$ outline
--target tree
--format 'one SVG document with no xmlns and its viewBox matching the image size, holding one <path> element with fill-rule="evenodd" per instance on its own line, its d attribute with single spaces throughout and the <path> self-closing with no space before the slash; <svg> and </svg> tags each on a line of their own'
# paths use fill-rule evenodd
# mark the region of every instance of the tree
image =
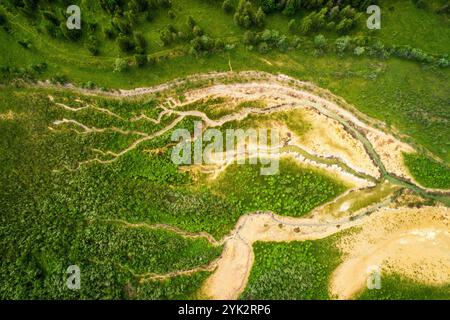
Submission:
<svg viewBox="0 0 450 320">
<path fill-rule="evenodd" d="M 314 38 L 314 44 L 315 48 L 319 49 L 321 50 L 325 48 L 327 44 L 327 40 L 321 33 Z"/>
<path fill-rule="evenodd" d="M 82 30 L 80 29 L 71 29 L 73 30 L 68 29 L 65 22 L 62 22 L 60 25 L 60 29 L 63 35 L 69 40 L 73 41 L 77 41 L 81 38 L 82 34 Z"/>
<path fill-rule="evenodd" d="M 269 50 L 270 49 L 267 43 L 265 42 L 261 42 L 258 47 L 259 52 L 263 54 L 267 53 Z"/>
<path fill-rule="evenodd" d="M 128 34 L 131 32 L 131 27 L 129 23 L 124 18 L 119 16 L 120 15 L 116 15 L 112 20 L 112 24 L 119 33 Z"/>
<path fill-rule="evenodd" d="M 196 22 L 192 16 L 189 16 L 187 22 L 188 29 L 189 27 L 191 30 L 196 26 Z"/>
<path fill-rule="evenodd" d="M 288 44 L 287 37 L 283 35 L 278 40 L 276 44 L 277 48 L 281 51 L 286 51 L 288 48 Z"/>
<path fill-rule="evenodd" d="M 334 31 L 336 29 L 336 25 L 334 21 L 330 21 L 328 24 L 327 22 L 326 29 L 330 31 Z"/>
<path fill-rule="evenodd" d="M 133 11 L 139 13 L 141 13 L 147 10 L 148 6 L 148 2 L 145 0 L 131 0 L 129 3 L 129 8 Z"/>
<path fill-rule="evenodd" d="M 216 50 L 220 50 L 220 51 L 224 49 L 225 48 L 225 44 L 223 40 L 221 39 L 216 39 L 215 42 L 214 47 Z"/>
<path fill-rule="evenodd" d="M 88 37 L 88 43 L 87 47 L 90 53 L 95 56 L 98 55 L 99 51 L 98 46 L 99 45 L 98 41 L 93 34 Z"/>
<path fill-rule="evenodd" d="M 174 41 L 174 36 L 172 32 L 167 28 L 166 28 L 160 31 L 160 38 L 164 45 L 166 46 L 170 44 Z"/>
<path fill-rule="evenodd" d="M 144 54 L 147 48 L 147 43 L 145 38 L 141 32 L 137 31 L 132 35 L 134 35 L 135 49 L 136 52 L 140 54 Z"/>
<path fill-rule="evenodd" d="M 118 58 L 115 60 L 114 67 L 114 72 L 123 72 L 127 70 L 128 66 L 128 64 L 126 60 L 124 59 Z"/>
<path fill-rule="evenodd" d="M 312 29 L 313 23 L 312 19 L 308 16 L 309 17 L 305 17 L 302 21 L 301 28 L 301 32 L 304 34 L 308 34 L 311 30 Z"/>
<path fill-rule="evenodd" d="M 264 11 L 264 12 L 268 13 L 273 12 L 277 9 L 276 1 L 274 0 L 261 0 L 261 5 Z"/>
<path fill-rule="evenodd" d="M 131 39 L 130 40 L 128 36 L 121 34 L 120 34 L 116 41 L 119 47 L 122 52 L 127 53 L 131 52 L 135 49 L 135 45 Z"/>
<path fill-rule="evenodd" d="M 260 6 L 256 14 L 255 19 L 255 23 L 257 26 L 261 28 L 264 27 L 265 23 L 266 16 L 264 12 Z"/>
<path fill-rule="evenodd" d="M 255 22 L 256 18 L 254 13 L 252 7 L 251 3 L 245 0 L 240 0 L 235 14 L 234 16 L 234 20 L 235 24 L 236 24 L 247 29 L 251 27 Z"/>
<path fill-rule="evenodd" d="M 329 19 L 332 20 L 336 19 L 338 17 L 339 13 L 339 6 L 335 6 L 330 10 L 329 15 Z"/>
<path fill-rule="evenodd" d="M 193 29 L 193 34 L 198 37 L 202 36 L 204 35 L 204 31 L 203 30 L 200 26 L 196 25 Z"/>
<path fill-rule="evenodd" d="M 291 33 L 295 33 L 296 29 L 296 20 L 294 19 L 292 19 L 289 21 L 288 28 Z"/>
<path fill-rule="evenodd" d="M 339 33 L 345 33 L 350 30 L 353 25 L 353 21 L 350 19 L 344 18 L 344 19 L 340 21 L 336 28 L 336 31 Z"/>
<path fill-rule="evenodd" d="M 285 7 L 283 11 L 283 14 L 287 16 L 291 16 L 294 15 L 297 9 L 298 4 L 298 0 L 287 0 Z"/>
<path fill-rule="evenodd" d="M 144 54 L 136 54 L 134 57 L 135 62 L 138 67 L 141 67 L 147 64 L 147 56 Z"/>
<path fill-rule="evenodd" d="M 157 63 L 158 61 L 156 57 L 149 55 L 147 57 L 147 61 L 149 65 L 153 65 Z"/>
<path fill-rule="evenodd" d="M 105 38 L 109 39 L 113 39 L 115 37 L 115 33 L 113 28 L 112 25 L 105 25 L 103 28 L 103 33 L 105 37 Z"/>
<path fill-rule="evenodd" d="M 364 55 L 365 49 L 364 47 L 356 47 L 354 50 L 354 54 L 357 56 L 361 56 L 363 53 Z"/>
<path fill-rule="evenodd" d="M 337 39 L 336 39 L 335 43 L 337 52 L 340 54 L 342 54 L 349 48 L 350 44 L 350 37 L 346 36 L 345 37 L 341 37 Z"/>
<path fill-rule="evenodd" d="M 6 17 L 1 11 L 0 14 L 0 26 L 3 25 L 5 25 L 7 21 Z"/>
<path fill-rule="evenodd" d="M 427 3 L 423 0 L 412 0 L 412 1 L 415 5 L 418 8 L 422 9 L 427 7 Z"/>
<path fill-rule="evenodd" d="M 233 10 L 234 9 L 233 6 L 231 2 L 231 0 L 224 0 L 222 6 L 223 10 L 227 13 L 231 13 Z"/>
<path fill-rule="evenodd" d="M 243 38 L 243 42 L 244 44 L 249 45 L 255 44 L 255 33 L 252 31 L 246 31 L 244 34 Z"/>
</svg>

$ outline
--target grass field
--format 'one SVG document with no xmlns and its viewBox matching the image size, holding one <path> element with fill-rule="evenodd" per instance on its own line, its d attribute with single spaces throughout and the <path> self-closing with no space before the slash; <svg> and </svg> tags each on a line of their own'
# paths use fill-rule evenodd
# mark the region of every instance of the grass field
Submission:
<svg viewBox="0 0 450 320">
<path fill-rule="evenodd" d="M 281 158 L 279 166 L 279 174 L 264 176 L 260 175 L 260 165 L 232 165 L 214 182 L 214 191 L 224 196 L 240 211 L 245 213 L 260 210 L 272 211 L 279 214 L 293 216 L 300 216 L 310 212 L 313 208 L 334 198 L 348 188 L 343 183 L 337 181 L 318 170 L 300 166 L 295 160 L 288 158 Z M 238 190 L 235 186 L 241 186 Z"/>
<path fill-rule="evenodd" d="M 248 284 L 240 299 L 268 299 L 293 300 L 297 299 L 306 300 L 312 299 L 316 300 L 329 299 L 328 286 L 329 277 L 331 273 L 340 261 L 339 251 L 333 246 L 333 239 L 324 239 L 326 240 L 283 243 L 267 243 L 259 242 L 254 245 L 255 259 L 255 263 L 250 276 Z"/>
<path fill-rule="evenodd" d="M 439 163 L 424 156 L 413 154 L 404 154 L 405 162 L 409 169 L 411 173 L 417 181 L 423 185 L 432 188 L 450 189 L 450 167 L 445 164 Z"/>
</svg>

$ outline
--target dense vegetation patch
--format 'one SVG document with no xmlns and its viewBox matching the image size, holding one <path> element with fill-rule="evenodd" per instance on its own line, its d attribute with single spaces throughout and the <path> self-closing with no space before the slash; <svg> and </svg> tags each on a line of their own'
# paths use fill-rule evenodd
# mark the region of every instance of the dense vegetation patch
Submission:
<svg viewBox="0 0 450 320">
<path fill-rule="evenodd" d="M 218 193 L 222 194 L 237 208 L 243 212 L 250 212 L 258 210 L 269 210 L 283 215 L 298 216 L 303 215 L 309 212 L 318 205 L 326 202 L 346 190 L 346 186 L 340 182 L 338 182 L 316 169 L 304 168 L 294 160 L 289 158 L 282 158 L 280 161 L 279 173 L 274 175 L 260 175 L 260 165 L 232 165 L 226 169 L 222 176 L 218 178 L 214 184 L 214 188 Z"/>
<path fill-rule="evenodd" d="M 334 245 L 333 238 L 328 238 L 323 240 L 285 243 L 263 242 L 258 242 L 254 244 L 255 262 L 251 272 L 248 284 L 245 290 L 241 295 L 241 299 L 286 299 L 290 300 L 301 299 L 329 299 L 328 286 L 329 277 L 331 273 L 340 261 L 340 255 L 338 250 Z"/>
<path fill-rule="evenodd" d="M 74 158 L 86 156 L 84 150 L 88 141 L 74 139 L 74 133 L 52 133 L 47 127 L 60 114 L 49 103 L 44 94 L 37 94 L 30 90 L 2 89 L 0 129 L 4 138 L 0 143 L 0 160 L 3 169 L 0 174 L 0 249 L 2 258 L 0 262 L 0 296 L 4 299 L 58 298 L 107 299 L 190 298 L 207 274 L 180 277 L 162 282 L 144 282 L 142 288 L 140 279 L 144 273 L 161 273 L 189 269 L 207 264 L 221 253 L 221 247 L 213 247 L 204 240 L 186 239 L 174 233 L 160 230 L 127 227 L 121 223 L 115 223 L 106 219 L 123 218 L 132 221 L 152 220 L 150 211 L 145 204 L 147 195 L 157 195 L 162 183 L 180 183 L 186 180 L 183 176 L 175 178 L 164 160 L 144 162 L 134 161 L 138 167 L 143 166 L 144 171 L 132 170 L 122 171 L 120 164 L 108 167 L 96 166 L 75 172 L 64 170 L 57 173 L 52 170 L 61 170 L 65 162 L 72 162 Z M 66 270 L 71 265 L 78 265 L 81 270 L 81 289 L 77 291 L 67 290 L 65 283 L 67 277 Z M 144 170 L 147 164 L 153 164 L 155 172 L 161 171 L 157 178 Z M 166 192 L 159 195 L 169 197 L 167 187 Z M 154 216 L 158 222 L 164 221 Z"/>
<path fill-rule="evenodd" d="M 422 185 L 431 188 L 450 189 L 450 169 L 448 165 L 440 163 L 425 156 L 418 154 L 404 154 L 404 159 L 405 163 L 409 170 L 412 176 Z"/>
</svg>

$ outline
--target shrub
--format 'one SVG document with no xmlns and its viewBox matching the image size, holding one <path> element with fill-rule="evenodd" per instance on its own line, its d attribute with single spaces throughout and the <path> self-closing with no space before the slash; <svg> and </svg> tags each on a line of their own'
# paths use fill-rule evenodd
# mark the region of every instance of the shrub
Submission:
<svg viewBox="0 0 450 320">
<path fill-rule="evenodd" d="M 193 33 L 195 37 L 196 36 L 199 37 L 204 35 L 204 32 L 202 28 L 197 25 L 195 25 L 193 29 Z"/>
<path fill-rule="evenodd" d="M 314 47 L 317 49 L 323 50 L 327 45 L 327 41 L 325 37 L 321 34 L 318 34 L 314 39 Z"/>
<path fill-rule="evenodd" d="M 32 44 L 30 40 L 26 39 L 24 40 L 19 40 L 17 41 L 19 45 L 20 45 L 24 48 L 26 49 L 30 49 L 32 46 Z"/>
<path fill-rule="evenodd" d="M 255 24 L 260 28 L 264 27 L 265 23 L 266 16 L 264 12 L 261 7 L 260 7 L 257 12 L 255 16 Z"/>
<path fill-rule="evenodd" d="M 99 51 L 98 47 L 99 45 L 98 40 L 94 37 L 96 36 L 90 35 L 88 39 L 88 42 L 87 47 L 90 53 L 95 56 L 96 55 L 98 55 Z"/>
<path fill-rule="evenodd" d="M 146 65 L 148 61 L 147 58 L 148 57 L 144 54 L 137 54 L 134 56 L 135 64 L 139 67 L 141 67 Z"/>
<path fill-rule="evenodd" d="M 121 34 L 117 39 L 117 43 L 121 51 L 125 53 L 129 53 L 133 51 L 135 48 L 135 44 L 128 36 Z"/>
<path fill-rule="evenodd" d="M 292 19 L 289 21 L 288 28 L 291 33 L 294 33 L 296 30 L 296 21 L 295 19 Z"/>
<path fill-rule="evenodd" d="M 261 42 L 258 47 L 258 51 L 263 54 L 267 53 L 270 49 L 267 43 L 265 42 Z"/>
<path fill-rule="evenodd" d="M 365 49 L 364 47 L 356 47 L 354 50 L 354 54 L 357 56 L 361 56 L 363 53 L 364 55 Z"/>
<path fill-rule="evenodd" d="M 251 44 L 255 44 L 256 37 L 254 32 L 249 30 L 245 32 L 243 38 L 243 43 L 247 45 Z"/>
<path fill-rule="evenodd" d="M 0 26 L 3 25 L 5 25 L 7 22 L 6 15 L 4 15 L 1 11 L 0 13 Z"/>
<path fill-rule="evenodd" d="M 232 4 L 231 1 L 232 0 L 224 0 L 222 6 L 223 10 L 227 13 L 231 13 L 233 10 L 234 9 Z"/>
<path fill-rule="evenodd" d="M 176 16 L 175 12 L 173 10 L 169 10 L 168 12 L 168 16 L 170 19 L 174 19 Z"/>
<path fill-rule="evenodd" d="M 341 37 L 337 39 L 336 39 L 335 43 L 336 47 L 336 51 L 340 54 L 343 54 L 350 46 L 351 41 L 350 37 L 346 36 L 345 37 Z"/>
<path fill-rule="evenodd" d="M 114 66 L 114 72 L 123 72 L 127 70 L 128 68 L 128 63 L 125 59 L 119 58 L 118 57 L 115 61 Z"/>
<path fill-rule="evenodd" d="M 147 57 L 147 61 L 149 65 L 153 65 L 157 63 L 157 58 L 153 56 L 149 55 Z"/>
<path fill-rule="evenodd" d="M 51 78 L 50 81 L 55 84 L 66 84 L 68 81 L 68 79 L 66 75 L 61 74 L 57 74 Z"/>
<path fill-rule="evenodd" d="M 115 35 L 116 35 L 113 27 L 111 26 L 113 25 L 107 25 L 103 27 L 103 33 L 105 37 L 105 38 L 110 39 L 114 39 Z"/>
<path fill-rule="evenodd" d="M 145 38 L 142 34 L 143 33 L 136 31 L 138 32 L 134 32 L 134 36 L 135 48 L 136 53 L 141 54 L 145 53 L 145 52 L 147 48 L 147 42 Z"/>
<path fill-rule="evenodd" d="M 67 27 L 65 22 L 63 22 L 60 24 L 60 28 L 59 28 L 61 32 L 65 37 L 67 39 L 71 41 L 78 41 L 82 36 L 82 29 L 75 29 L 69 30 Z"/>
</svg>

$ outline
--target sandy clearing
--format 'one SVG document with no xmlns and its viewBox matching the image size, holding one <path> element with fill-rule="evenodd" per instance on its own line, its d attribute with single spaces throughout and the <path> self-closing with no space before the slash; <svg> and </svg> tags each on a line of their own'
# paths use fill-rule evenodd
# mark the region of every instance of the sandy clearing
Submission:
<svg viewBox="0 0 450 320">
<path fill-rule="evenodd" d="M 230 239 L 226 244 L 222 255 L 217 263 L 217 267 L 213 274 L 206 281 L 203 286 L 201 294 L 211 299 L 229 300 L 237 298 L 237 293 L 244 291 L 247 281 L 248 275 L 254 260 L 253 249 L 246 243 L 240 239 Z"/>
<path fill-rule="evenodd" d="M 325 116 L 310 108 L 304 108 L 304 120 L 311 124 L 311 129 L 303 136 L 298 138 L 300 145 L 304 146 L 305 150 L 311 153 L 318 154 L 324 157 L 336 157 L 341 159 L 356 171 L 363 172 L 375 178 L 380 178 L 381 174 L 376 166 L 371 159 L 364 148 L 363 144 L 348 133 L 340 123 L 335 120 Z"/>
<path fill-rule="evenodd" d="M 381 160 L 384 164 L 388 172 L 390 172 L 400 177 L 407 179 L 412 180 L 412 178 L 409 172 L 404 163 L 402 152 L 411 153 L 416 151 L 410 146 L 398 140 L 394 139 L 390 136 L 384 133 L 378 131 L 372 130 L 367 130 L 365 135 L 372 145 L 374 149 L 378 154 Z"/>
<path fill-rule="evenodd" d="M 348 202 L 344 202 L 339 208 L 339 211 L 342 212 L 343 212 L 347 211 L 350 207 L 351 203 L 347 201 Z"/>
<path fill-rule="evenodd" d="M 366 220 L 359 231 L 343 237 L 338 245 L 344 256 L 344 262 L 334 271 L 330 285 L 330 293 L 338 299 L 349 299 L 353 297 L 364 289 L 367 281 L 369 266 L 378 266 L 383 274 L 397 273 L 416 281 L 430 285 L 439 285 L 450 283 L 450 209 L 445 207 L 425 207 L 420 209 L 402 208 L 382 208 Z"/>
</svg>

